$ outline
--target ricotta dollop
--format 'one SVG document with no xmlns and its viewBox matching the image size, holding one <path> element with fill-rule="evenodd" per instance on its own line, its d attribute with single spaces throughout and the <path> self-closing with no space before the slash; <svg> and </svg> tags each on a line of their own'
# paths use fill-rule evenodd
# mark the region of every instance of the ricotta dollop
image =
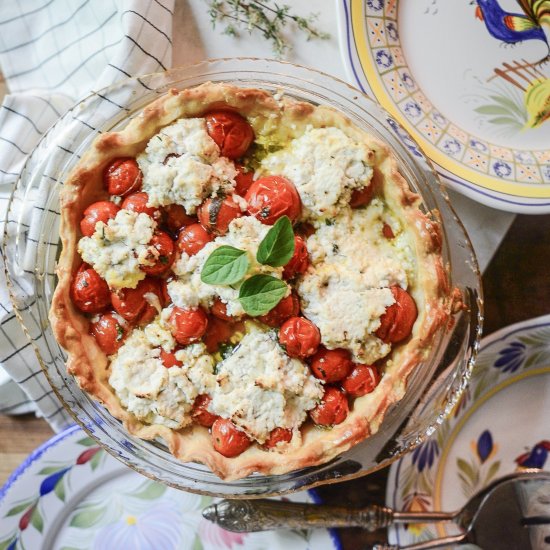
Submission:
<svg viewBox="0 0 550 550">
<path fill-rule="evenodd" d="M 192 256 L 182 253 L 180 258 L 173 267 L 173 271 L 177 275 L 177 279 L 168 284 L 168 293 L 176 306 L 184 308 L 192 308 L 201 305 L 207 308 L 211 306 L 217 296 L 226 304 L 227 314 L 237 317 L 245 313 L 238 299 L 239 289 L 242 282 L 232 285 L 215 285 L 203 283 L 201 279 L 202 268 L 212 252 L 222 245 L 228 245 L 246 251 L 250 263 L 250 267 L 244 280 L 256 274 L 268 274 L 277 278 L 282 278 L 283 269 L 260 264 L 256 259 L 257 250 L 261 242 L 270 228 L 262 223 L 252 216 L 245 216 L 235 219 L 230 223 L 227 234 L 216 238 L 196 254 Z"/>
<path fill-rule="evenodd" d="M 338 128 L 313 128 L 309 127 L 303 135 L 291 141 L 288 146 L 281 150 L 268 155 L 261 161 L 261 173 L 282 174 L 294 183 L 302 201 L 304 219 L 314 220 L 337 215 L 341 209 L 348 206 L 353 190 L 363 188 L 369 184 L 373 173 L 372 167 L 374 156 L 366 144 L 354 141 Z"/>
<path fill-rule="evenodd" d="M 152 238 L 157 224 L 149 215 L 121 209 L 114 218 L 105 223 L 100 221 L 96 224 L 94 234 L 90 237 L 82 237 L 78 244 L 78 251 L 84 262 L 89 263 L 108 284 L 112 289 L 127 288 L 135 288 L 140 280 L 144 279 L 147 274 L 140 270 L 140 265 L 149 266 L 154 264 L 159 254 L 158 250 L 148 244 Z"/>
<path fill-rule="evenodd" d="M 229 418 L 254 440 L 263 443 L 275 427 L 293 429 L 299 427 L 306 418 L 307 411 L 315 407 L 323 396 L 323 387 L 320 381 L 312 376 L 308 366 L 297 359 L 290 358 L 280 346 L 274 333 L 252 330 L 246 334 L 230 356 L 217 365 L 216 385 L 211 395 L 210 411 L 225 418 Z"/>
<path fill-rule="evenodd" d="M 144 152 L 136 158 L 143 174 L 143 190 L 149 195 L 149 204 L 153 206 L 165 206 L 171 204 L 181 204 L 188 214 L 193 214 L 205 198 L 220 193 L 231 193 L 234 188 L 236 171 L 233 163 L 220 155 L 220 150 L 207 131 L 205 119 L 201 118 L 180 119 L 163 129 L 149 140 Z"/>
<path fill-rule="evenodd" d="M 177 359 L 184 362 L 182 367 L 165 368 L 160 358 L 160 348 L 152 344 L 143 330 L 135 329 L 118 351 L 111 361 L 109 382 L 123 406 L 140 420 L 148 423 L 163 425 L 173 429 L 184 427 L 192 422 L 190 414 L 195 398 L 200 394 L 210 390 L 214 385 L 213 360 L 202 343 L 193 344 L 175 353 Z"/>
</svg>

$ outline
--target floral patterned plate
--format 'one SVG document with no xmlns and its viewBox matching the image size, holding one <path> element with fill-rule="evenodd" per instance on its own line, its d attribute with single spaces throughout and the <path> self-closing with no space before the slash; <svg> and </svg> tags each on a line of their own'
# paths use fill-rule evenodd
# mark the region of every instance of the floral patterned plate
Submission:
<svg viewBox="0 0 550 550">
<path fill-rule="evenodd" d="M 361 89 L 377 99 L 400 125 L 395 124 L 395 131 L 414 153 L 416 147 L 409 133 L 434 163 L 439 174 L 449 186 L 477 201 L 492 207 L 514 212 L 535 213 L 550 212 L 550 25 L 550 9 L 547 1 L 517 0 L 413 0 L 340 0 L 340 30 L 350 77 Z"/>
<path fill-rule="evenodd" d="M 77 426 L 73 426 L 48 441 L 31 454 L 12 475 L 0 492 L 0 550 L 111 550 L 275 550 L 340 549 L 340 543 L 335 532 L 326 530 L 278 531 L 244 534 L 230 533 L 203 519 L 200 511 L 212 502 L 213 498 L 179 491 L 150 480 L 131 470 L 105 452 Z M 287 497 L 295 501 L 317 501 L 317 494 L 303 492 Z"/>
<path fill-rule="evenodd" d="M 507 327 L 483 339 L 470 384 L 454 411 L 433 436 L 411 453 L 393 464 L 390 470 L 386 496 L 386 503 L 396 510 L 419 511 L 435 510 L 452 511 L 458 509 L 475 493 L 497 477 L 525 468 L 550 469 L 550 315 L 548 315 Z M 422 525 L 393 527 L 388 531 L 391 542 L 404 545 L 460 532 L 451 525 Z"/>
</svg>

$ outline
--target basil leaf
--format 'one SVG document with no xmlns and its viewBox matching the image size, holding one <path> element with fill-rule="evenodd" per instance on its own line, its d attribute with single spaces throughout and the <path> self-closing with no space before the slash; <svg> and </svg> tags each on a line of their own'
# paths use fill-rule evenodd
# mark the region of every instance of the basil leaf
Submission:
<svg viewBox="0 0 550 550">
<path fill-rule="evenodd" d="M 287 284 L 283 281 L 269 275 L 261 274 L 255 275 L 244 281 L 239 290 L 239 299 L 242 306 L 246 313 L 252 316 L 257 316 L 265 314 L 278 304 L 287 292 Z"/>
<path fill-rule="evenodd" d="M 294 235 L 290 219 L 286 216 L 282 216 L 270 229 L 260 244 L 257 253 L 257 261 L 262 264 L 274 267 L 282 266 L 288 263 L 292 257 L 295 246 Z"/>
<path fill-rule="evenodd" d="M 206 261 L 201 272 L 201 281 L 208 284 L 222 284 L 229 285 L 238 282 L 245 276 L 250 264 L 246 252 L 231 246 L 223 245 L 212 252 Z"/>
</svg>

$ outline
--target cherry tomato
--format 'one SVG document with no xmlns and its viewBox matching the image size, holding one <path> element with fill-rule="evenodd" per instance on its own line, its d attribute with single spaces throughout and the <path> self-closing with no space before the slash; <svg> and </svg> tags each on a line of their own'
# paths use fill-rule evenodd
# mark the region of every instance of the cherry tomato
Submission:
<svg viewBox="0 0 550 550">
<path fill-rule="evenodd" d="M 172 204 L 164 207 L 165 217 L 165 223 L 168 229 L 174 233 L 178 231 L 182 228 L 190 225 L 196 222 L 196 219 L 186 214 L 184 207 L 178 204 Z"/>
<path fill-rule="evenodd" d="M 199 221 L 206 230 L 217 235 L 223 235 L 227 233 L 230 222 L 234 219 L 242 216 L 241 208 L 229 197 L 223 198 L 207 198 L 200 206 L 197 212 Z"/>
<path fill-rule="evenodd" d="M 287 354 L 291 357 L 299 358 L 303 359 L 312 355 L 316 352 L 320 342 L 320 334 L 319 330 L 312 322 L 305 318 L 301 317 L 292 317 L 284 322 L 280 329 L 279 336 L 279 341 L 284 347 Z"/>
<path fill-rule="evenodd" d="M 190 256 L 197 254 L 207 243 L 211 242 L 215 237 L 206 231 L 203 226 L 198 223 L 193 224 L 185 227 L 180 231 L 177 241 L 177 246 L 181 251 L 186 253 Z"/>
<path fill-rule="evenodd" d="M 82 220 L 81 220 L 80 225 L 81 231 L 84 236 L 90 237 L 94 234 L 96 223 L 100 221 L 107 223 L 110 219 L 114 218 L 120 209 L 120 207 L 110 201 L 99 201 L 92 204 L 84 211 Z"/>
<path fill-rule="evenodd" d="M 272 327 L 280 327 L 288 318 L 295 317 L 299 314 L 300 306 L 298 297 L 293 292 L 290 295 L 284 298 L 271 310 L 266 314 L 259 317 L 258 319 L 262 322 Z"/>
<path fill-rule="evenodd" d="M 137 193 L 133 193 L 125 197 L 121 205 L 122 208 L 128 210 L 138 213 L 144 213 L 150 216 L 157 221 L 161 219 L 161 214 L 160 209 L 147 205 L 149 198 L 147 193 L 143 192 L 139 192 Z"/>
<path fill-rule="evenodd" d="M 372 184 L 368 184 L 368 185 L 361 189 L 355 189 L 351 195 L 350 204 L 351 208 L 357 208 L 363 206 L 367 204 L 371 201 L 374 194 L 374 187 Z"/>
<path fill-rule="evenodd" d="M 243 156 L 246 152 L 254 139 L 254 131 L 248 122 L 240 115 L 231 111 L 219 110 L 221 111 L 213 111 L 205 115 L 208 134 L 216 143 L 220 149 L 222 155 L 231 159 L 235 159 Z"/>
<path fill-rule="evenodd" d="M 94 336 L 97 343 L 101 350 L 107 355 L 113 355 L 121 346 L 128 333 L 128 326 L 120 322 L 118 315 L 111 312 L 103 314 L 96 322 L 91 323 L 90 329 L 90 333 Z"/>
<path fill-rule="evenodd" d="M 353 397 L 359 397 L 364 395 L 373 391 L 380 381 L 380 376 L 378 370 L 375 366 L 360 364 L 354 364 L 352 371 L 344 379 L 341 384 L 343 390 L 349 395 Z"/>
<path fill-rule="evenodd" d="M 202 426 L 207 427 L 211 427 L 214 423 L 219 417 L 215 415 L 208 411 L 208 406 L 211 402 L 211 398 L 205 394 L 197 396 L 194 402 L 193 408 L 191 414 L 193 420 Z"/>
<path fill-rule="evenodd" d="M 175 258 L 175 247 L 174 243 L 168 234 L 157 229 L 149 243 L 149 249 L 154 248 L 158 253 L 158 255 L 151 253 L 151 259 L 156 262 L 152 265 L 148 266 L 144 265 L 141 266 L 141 270 L 149 275 L 153 275 L 157 276 L 165 273 L 170 269 Z"/>
<path fill-rule="evenodd" d="M 340 390 L 331 386 L 327 386 L 321 402 L 313 409 L 309 412 L 310 416 L 315 424 L 323 426 L 331 426 L 342 423 L 349 413 L 349 408 L 347 399 L 344 393 Z"/>
<path fill-rule="evenodd" d="M 112 161 L 106 168 L 103 176 L 104 184 L 109 194 L 123 196 L 140 190 L 142 185 L 142 173 L 135 159 L 133 158 L 120 158 Z"/>
<path fill-rule="evenodd" d="M 344 349 L 337 349 L 331 350 L 321 347 L 316 354 L 312 357 L 310 365 L 311 370 L 315 377 L 329 383 L 335 382 L 343 379 L 348 375 L 352 368 L 353 364 L 350 357 L 350 353 Z"/>
<path fill-rule="evenodd" d="M 148 296 L 151 299 L 153 295 L 157 297 L 161 306 L 162 298 L 160 285 L 158 280 L 147 277 L 138 283 L 135 289 L 127 288 L 121 289 L 111 294 L 111 301 L 115 311 L 128 322 L 144 324 L 153 320 L 158 313 L 157 308 L 147 300 Z"/>
<path fill-rule="evenodd" d="M 234 330 L 231 324 L 218 318 L 211 316 L 208 321 L 208 327 L 203 337 L 203 340 L 209 353 L 216 353 L 219 349 L 221 343 L 228 342 L 233 334 Z"/>
<path fill-rule="evenodd" d="M 312 224 L 305 222 L 300 222 L 294 229 L 295 233 L 301 236 L 304 240 L 308 238 L 316 232 L 315 228 Z"/>
<path fill-rule="evenodd" d="M 213 424 L 211 428 L 213 445 L 215 450 L 227 458 L 231 458 L 239 455 L 243 452 L 250 446 L 252 442 L 245 433 L 239 430 L 232 421 L 224 418 L 218 418 Z"/>
<path fill-rule="evenodd" d="M 388 307 L 380 319 L 381 323 L 379 328 L 376 330 L 375 335 L 386 343 L 397 343 L 405 339 L 411 334 L 413 326 L 418 314 L 416 305 L 409 293 L 398 286 L 392 286 L 391 290 L 396 302 Z"/>
<path fill-rule="evenodd" d="M 303 238 L 297 235 L 294 236 L 295 243 L 295 248 L 293 256 L 288 263 L 284 266 L 283 277 L 286 279 L 290 279 L 299 274 L 303 274 L 309 266 L 309 257 L 307 247 Z"/>
<path fill-rule="evenodd" d="M 384 223 L 382 231 L 384 237 L 388 239 L 393 239 L 395 236 L 391 227 L 386 223 Z"/>
<path fill-rule="evenodd" d="M 216 298 L 213 303 L 210 309 L 211 314 L 221 320 L 226 321 L 231 321 L 235 318 L 227 314 L 227 308 L 226 304 L 220 298 Z"/>
<path fill-rule="evenodd" d="M 182 345 L 186 345 L 198 341 L 205 334 L 208 324 L 208 319 L 206 314 L 201 308 L 191 309 L 186 309 L 174 307 L 170 316 L 169 321 L 172 333 L 178 343 Z"/>
<path fill-rule="evenodd" d="M 248 206 L 248 212 L 266 225 L 272 225 L 282 216 L 287 215 L 293 223 L 298 219 L 301 213 L 301 201 L 298 193 L 293 183 L 283 177 L 277 176 L 265 176 L 253 182 L 245 196 Z"/>
<path fill-rule="evenodd" d="M 235 167 L 237 171 L 235 178 L 235 193 L 239 195 L 244 197 L 246 193 L 252 184 L 254 180 L 254 173 L 251 169 L 247 171 L 243 165 L 239 163 L 235 163 Z"/>
<path fill-rule="evenodd" d="M 293 436 L 293 433 L 291 429 L 287 429 L 280 427 L 278 427 L 272 430 L 268 438 L 264 444 L 265 447 L 269 449 L 276 448 L 279 443 L 286 443 L 290 442 Z"/>
<path fill-rule="evenodd" d="M 104 310 L 111 303 L 110 291 L 106 281 L 92 268 L 88 267 L 87 269 L 77 271 L 72 282 L 70 293 L 73 302 L 77 308 L 86 313 L 98 313 Z"/>
</svg>

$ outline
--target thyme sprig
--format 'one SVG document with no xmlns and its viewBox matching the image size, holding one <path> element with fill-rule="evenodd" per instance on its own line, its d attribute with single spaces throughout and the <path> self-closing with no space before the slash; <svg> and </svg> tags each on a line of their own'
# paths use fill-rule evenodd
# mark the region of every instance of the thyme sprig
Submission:
<svg viewBox="0 0 550 550">
<path fill-rule="evenodd" d="M 300 30 L 305 32 L 308 40 L 315 38 L 320 39 L 328 39 L 330 35 L 317 29 L 314 24 L 319 14 L 311 14 L 306 17 L 301 17 L 290 12 L 290 6 L 277 4 L 274 0 L 206 0 L 209 6 L 209 13 L 214 29 L 217 23 L 225 24 L 224 33 L 231 36 L 239 36 L 239 30 L 245 29 L 250 34 L 256 31 L 262 34 L 265 39 L 271 42 L 274 54 L 279 58 L 284 56 L 292 48 L 287 42 L 283 32 L 284 27 L 289 23 L 296 26 Z"/>
</svg>

